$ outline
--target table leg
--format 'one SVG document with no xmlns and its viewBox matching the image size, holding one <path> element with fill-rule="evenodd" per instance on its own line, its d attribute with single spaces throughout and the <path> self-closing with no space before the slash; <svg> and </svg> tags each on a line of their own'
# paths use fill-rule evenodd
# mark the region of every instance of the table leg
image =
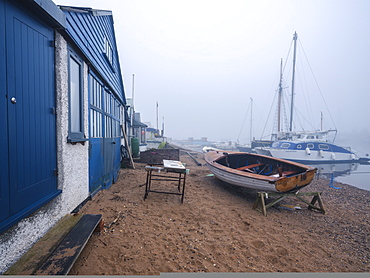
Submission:
<svg viewBox="0 0 370 278">
<path fill-rule="evenodd" d="M 183 185 L 182 192 L 181 203 L 183 203 L 185 191 L 185 187 L 186 177 L 186 173 L 182 174 L 184 175 L 183 180 Z"/>
<path fill-rule="evenodd" d="M 145 191 L 144 200 L 146 199 L 148 195 L 148 191 L 150 187 L 151 172 L 150 169 L 147 173 L 146 182 L 146 186 Z"/>
</svg>

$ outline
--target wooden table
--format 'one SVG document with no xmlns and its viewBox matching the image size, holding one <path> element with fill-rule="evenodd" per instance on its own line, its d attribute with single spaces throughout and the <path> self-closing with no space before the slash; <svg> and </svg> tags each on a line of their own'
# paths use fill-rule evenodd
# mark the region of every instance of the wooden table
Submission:
<svg viewBox="0 0 370 278">
<path fill-rule="evenodd" d="M 181 203 L 183 203 L 184 195 L 185 191 L 186 175 L 188 171 L 185 167 L 180 161 L 170 160 L 163 160 L 163 164 L 150 164 L 147 166 L 145 168 L 147 172 L 146 185 L 145 190 L 144 201 L 147 197 L 149 192 L 156 193 L 168 194 L 179 195 L 181 196 Z M 176 182 L 177 186 L 178 192 L 168 191 L 159 191 L 151 189 L 152 181 Z"/>
</svg>

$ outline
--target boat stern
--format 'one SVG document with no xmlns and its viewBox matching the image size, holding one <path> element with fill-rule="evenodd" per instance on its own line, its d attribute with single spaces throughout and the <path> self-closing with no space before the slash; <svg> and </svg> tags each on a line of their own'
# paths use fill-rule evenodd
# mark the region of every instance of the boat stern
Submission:
<svg viewBox="0 0 370 278">
<path fill-rule="evenodd" d="M 310 184 L 312 181 L 314 177 L 317 170 L 318 169 L 314 168 L 309 167 L 311 168 L 307 170 L 303 173 L 286 177 L 279 178 L 275 183 L 275 187 L 278 192 L 286 192 L 295 191 L 300 189 Z"/>
</svg>

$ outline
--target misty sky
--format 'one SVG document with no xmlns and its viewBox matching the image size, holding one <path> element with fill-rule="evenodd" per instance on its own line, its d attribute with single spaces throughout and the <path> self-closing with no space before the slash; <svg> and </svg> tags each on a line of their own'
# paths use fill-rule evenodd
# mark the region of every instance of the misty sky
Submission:
<svg viewBox="0 0 370 278">
<path fill-rule="evenodd" d="M 248 144 L 250 136 L 250 99 L 253 98 L 253 109 L 252 124 L 254 137 L 268 136 L 272 130 L 272 125 L 266 125 L 267 115 L 271 113 L 268 121 L 272 123 L 276 108 L 270 112 L 279 84 L 280 59 L 286 65 L 283 76 L 287 95 L 286 106 L 290 97 L 292 55 L 287 57 L 295 30 L 298 36 L 297 70 L 295 105 L 301 116 L 294 116 L 296 129 L 320 129 L 320 111 L 324 116 L 324 128 L 338 128 L 338 135 L 370 131 L 370 0 L 300 0 L 212 1 L 108 0 L 101 1 L 87 0 L 53 0 L 57 4 L 112 10 L 126 97 L 132 97 L 132 74 L 135 74 L 135 110 L 141 113 L 141 122 L 149 122 L 156 128 L 156 101 L 159 105 L 159 128 L 164 119 L 166 136 L 178 139 L 207 137 L 211 140 L 230 140 Z M 310 67 L 300 69 L 300 63 L 307 63 L 306 56 Z M 304 119 L 310 121 L 312 125 L 307 125 Z"/>
</svg>

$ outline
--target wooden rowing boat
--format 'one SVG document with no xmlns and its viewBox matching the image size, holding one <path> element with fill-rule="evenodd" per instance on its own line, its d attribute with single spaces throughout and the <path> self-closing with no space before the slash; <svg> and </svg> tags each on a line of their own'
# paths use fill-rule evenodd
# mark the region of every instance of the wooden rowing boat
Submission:
<svg viewBox="0 0 370 278">
<path fill-rule="evenodd" d="M 215 151 L 212 150 L 205 153 L 205 159 L 210 170 L 215 176 L 221 180 L 234 185 L 270 192 L 289 192 L 296 191 L 310 184 L 313 179 L 317 169 L 309 166 L 294 162 L 272 157 L 252 153 Z"/>
</svg>

